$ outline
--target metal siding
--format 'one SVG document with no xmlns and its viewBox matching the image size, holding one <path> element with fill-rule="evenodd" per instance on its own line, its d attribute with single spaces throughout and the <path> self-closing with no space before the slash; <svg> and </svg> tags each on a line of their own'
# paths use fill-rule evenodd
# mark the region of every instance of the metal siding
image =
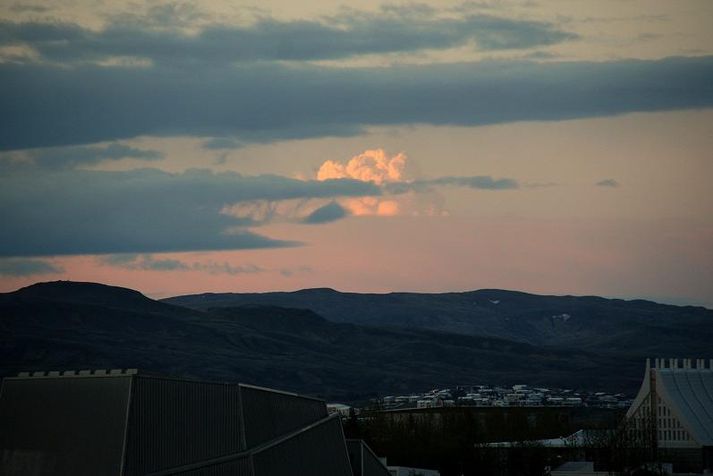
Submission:
<svg viewBox="0 0 713 476">
<path fill-rule="evenodd" d="M 249 455 L 244 457 L 244 458 L 223 463 L 217 463 L 217 464 L 186 472 L 175 473 L 182 476 L 254 476 L 252 469 L 252 463 Z"/>
<path fill-rule="evenodd" d="M 353 476 L 362 476 L 363 471 L 362 464 L 362 440 L 348 439 L 346 443 L 351 465 L 353 470 Z"/>
<path fill-rule="evenodd" d="M 0 474 L 6 475 L 25 474 L 119 475 L 125 431 L 125 418 L 128 402 L 131 376 L 118 377 L 104 377 L 10 378 L 4 379 L 0 399 Z"/>
<path fill-rule="evenodd" d="M 239 386 L 235 384 L 207 383 L 141 376 L 137 376 L 133 388 L 129 422 L 125 469 L 125 475 L 138 475 L 240 452 L 245 449 L 242 443 Z"/>
<path fill-rule="evenodd" d="M 289 433 L 322 419 L 328 415 L 325 403 L 319 400 L 257 388 L 245 386 L 241 386 L 243 413 L 245 421 L 245 434 L 247 447 L 251 448 Z"/>
<path fill-rule="evenodd" d="M 339 419 L 333 418 L 328 420 L 293 437 L 259 452 L 253 456 L 255 476 L 353 476 L 345 448 Z"/>
<path fill-rule="evenodd" d="M 366 444 L 364 444 L 363 453 L 363 458 L 362 462 L 363 466 L 363 476 L 391 476 L 388 470 Z"/>
</svg>

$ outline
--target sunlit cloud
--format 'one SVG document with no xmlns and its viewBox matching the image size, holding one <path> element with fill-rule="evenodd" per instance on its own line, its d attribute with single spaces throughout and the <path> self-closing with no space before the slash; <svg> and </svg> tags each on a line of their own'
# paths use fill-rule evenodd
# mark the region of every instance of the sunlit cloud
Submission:
<svg viewBox="0 0 713 476">
<path fill-rule="evenodd" d="M 407 157 L 402 153 L 390 156 L 382 149 L 369 149 L 353 157 L 344 164 L 331 160 L 325 161 L 320 167 L 317 173 L 317 180 L 323 181 L 329 179 L 350 178 L 363 181 L 373 182 L 378 185 L 391 182 L 396 182 L 404 180 L 404 173 Z"/>
<path fill-rule="evenodd" d="M 409 170 L 408 157 L 403 151 L 392 155 L 380 148 L 366 150 L 344 162 L 329 160 L 324 161 L 316 173 L 317 180 L 338 179 L 351 179 L 369 182 L 381 187 L 382 194 L 372 196 L 354 197 L 344 197 L 337 200 L 340 206 L 354 216 L 376 216 L 421 215 L 431 216 L 448 214 L 442 206 L 443 200 L 436 189 L 444 187 L 457 187 L 481 190 L 510 190 L 520 188 L 519 182 L 511 178 L 494 178 L 490 176 L 448 176 L 429 179 L 412 179 Z M 422 199 L 428 195 L 430 199 Z"/>
<path fill-rule="evenodd" d="M 323 181 L 328 179 L 347 178 L 373 183 L 379 185 L 398 183 L 405 181 L 405 173 L 408 157 L 402 152 L 390 156 L 384 149 L 369 149 L 352 157 L 345 163 L 332 160 L 327 160 L 322 164 L 317 172 L 317 180 Z M 382 198 L 374 196 L 341 199 L 339 204 L 341 208 L 348 210 L 349 214 L 356 216 L 393 216 L 399 214 L 400 206 L 396 200 Z"/>
</svg>

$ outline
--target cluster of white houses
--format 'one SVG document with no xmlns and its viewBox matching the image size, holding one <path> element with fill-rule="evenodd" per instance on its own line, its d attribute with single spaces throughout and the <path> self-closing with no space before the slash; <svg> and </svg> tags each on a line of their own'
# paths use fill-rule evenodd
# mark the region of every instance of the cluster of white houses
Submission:
<svg viewBox="0 0 713 476">
<path fill-rule="evenodd" d="M 455 389 L 434 389 L 424 393 L 383 397 L 381 404 L 385 410 L 397 410 L 411 408 L 433 408 L 459 406 L 507 407 L 512 406 L 590 406 L 608 408 L 627 408 L 632 402 L 623 393 L 594 392 L 578 391 L 570 389 L 535 387 L 524 384 L 517 384 L 510 387 L 483 385 L 472 386 Z"/>
</svg>

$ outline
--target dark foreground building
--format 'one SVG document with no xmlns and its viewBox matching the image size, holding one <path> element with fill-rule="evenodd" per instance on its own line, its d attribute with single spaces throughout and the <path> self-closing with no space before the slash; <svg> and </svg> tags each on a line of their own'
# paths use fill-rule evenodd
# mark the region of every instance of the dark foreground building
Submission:
<svg viewBox="0 0 713 476">
<path fill-rule="evenodd" d="M 363 440 L 353 439 L 347 439 L 347 446 L 354 476 L 392 476 L 384 464 L 369 447 Z"/>
<path fill-rule="evenodd" d="M 351 476 L 352 472 L 339 416 L 329 416 L 324 401 L 298 395 L 241 384 L 211 383 L 142 375 L 133 370 L 36 373 L 4 379 L 0 391 L 0 475 L 165 475 L 169 474 L 219 476 Z"/>
</svg>

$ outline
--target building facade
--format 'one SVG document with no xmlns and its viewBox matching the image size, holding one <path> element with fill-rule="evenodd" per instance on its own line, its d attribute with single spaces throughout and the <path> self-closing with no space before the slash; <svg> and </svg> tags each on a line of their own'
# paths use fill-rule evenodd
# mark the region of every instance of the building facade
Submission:
<svg viewBox="0 0 713 476">
<path fill-rule="evenodd" d="M 639 435 L 640 439 L 649 439 L 641 443 L 652 445 L 656 451 L 658 460 L 672 463 L 674 472 L 680 472 L 713 470 L 713 358 L 707 362 L 703 359 L 654 359 L 653 363 L 647 358 L 645 375 L 639 391 L 627 414 L 627 420 L 632 431 Z"/>
</svg>

